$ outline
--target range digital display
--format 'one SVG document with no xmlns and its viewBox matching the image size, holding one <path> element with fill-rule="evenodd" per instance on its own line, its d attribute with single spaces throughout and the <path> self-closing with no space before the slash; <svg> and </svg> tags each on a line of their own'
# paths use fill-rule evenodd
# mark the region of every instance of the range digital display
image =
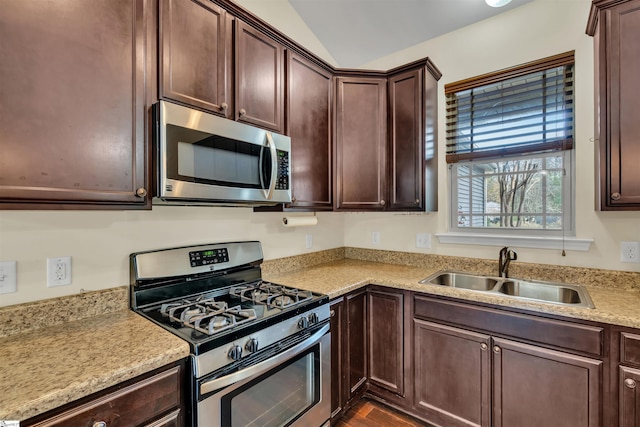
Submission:
<svg viewBox="0 0 640 427">
<path fill-rule="evenodd" d="M 189 252 L 190 262 L 191 267 L 196 267 L 215 264 L 227 262 L 229 261 L 229 257 L 227 248 L 221 248 L 215 249 Z"/>
</svg>

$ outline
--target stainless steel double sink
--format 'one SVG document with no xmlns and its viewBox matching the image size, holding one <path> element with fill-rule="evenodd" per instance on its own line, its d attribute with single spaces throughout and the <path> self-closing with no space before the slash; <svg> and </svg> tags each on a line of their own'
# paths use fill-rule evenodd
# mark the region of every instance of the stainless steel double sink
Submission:
<svg viewBox="0 0 640 427">
<path fill-rule="evenodd" d="M 496 294 L 513 298 L 561 305 L 578 307 L 595 308 L 593 303 L 585 287 L 581 285 L 517 279 L 486 276 L 450 271 L 440 271 L 420 281 L 420 283 L 453 287 L 468 290 Z"/>
</svg>

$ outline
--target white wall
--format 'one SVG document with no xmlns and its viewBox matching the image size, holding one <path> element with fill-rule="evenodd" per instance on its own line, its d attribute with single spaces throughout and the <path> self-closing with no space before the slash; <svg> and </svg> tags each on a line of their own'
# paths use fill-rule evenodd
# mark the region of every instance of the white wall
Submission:
<svg viewBox="0 0 640 427">
<path fill-rule="evenodd" d="M 262 242 L 265 259 L 273 259 L 343 246 L 344 224 L 342 214 L 318 213 L 318 225 L 310 227 L 286 228 L 281 223 L 282 213 L 254 213 L 248 208 L 188 207 L 161 206 L 149 211 L 84 212 L 74 211 L 0 211 L 0 261 L 17 260 L 18 293 L 0 295 L 0 306 L 8 305 L 78 293 L 81 289 L 88 290 L 104 289 L 129 284 L 129 254 L 133 252 L 192 244 L 243 240 L 258 240 Z M 46 257 L 72 256 L 73 283 L 68 286 L 46 288 Z M 313 248 L 305 249 L 305 234 L 312 234 Z M 292 216 L 311 214 L 286 214 Z"/>
</svg>

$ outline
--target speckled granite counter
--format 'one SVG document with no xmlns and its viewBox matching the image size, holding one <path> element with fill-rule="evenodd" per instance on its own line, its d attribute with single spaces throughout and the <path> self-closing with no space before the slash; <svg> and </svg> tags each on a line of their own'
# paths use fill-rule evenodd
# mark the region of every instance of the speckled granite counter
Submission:
<svg viewBox="0 0 640 427">
<path fill-rule="evenodd" d="M 640 328 L 640 293 L 633 285 L 602 287 L 590 286 L 582 282 L 587 288 L 596 308 L 594 309 L 562 306 L 510 298 L 498 295 L 442 286 L 420 284 L 419 280 L 450 266 L 418 267 L 349 259 L 343 259 L 306 268 L 298 271 L 279 273 L 271 273 L 264 276 L 268 280 L 286 285 L 295 286 L 327 294 L 334 298 L 369 284 L 375 284 L 480 302 L 488 303 L 581 319 L 629 327 Z"/>
<path fill-rule="evenodd" d="M 0 384 L 4 385 L 0 398 L 0 419 L 26 419 L 188 356 L 190 347 L 182 340 L 129 310 L 127 287 L 119 287 L 61 298 L 0 308 Z M 298 256 L 266 261 L 263 265 L 263 275 L 266 280 L 325 293 L 334 298 L 369 284 L 375 284 L 558 315 L 636 328 L 640 328 L 640 273 L 519 263 L 511 266 L 512 277 L 581 284 L 587 286 L 596 309 L 574 308 L 512 299 L 503 296 L 441 286 L 418 284 L 420 280 L 439 270 L 447 269 L 491 275 L 495 269 L 496 261 L 354 248 L 337 248 Z"/>
<path fill-rule="evenodd" d="M 189 347 L 186 342 L 129 310 L 125 309 L 0 338 L 0 383 L 3 387 L 0 396 L 0 420 L 24 420 L 31 417 L 181 359 L 189 355 Z"/>
</svg>

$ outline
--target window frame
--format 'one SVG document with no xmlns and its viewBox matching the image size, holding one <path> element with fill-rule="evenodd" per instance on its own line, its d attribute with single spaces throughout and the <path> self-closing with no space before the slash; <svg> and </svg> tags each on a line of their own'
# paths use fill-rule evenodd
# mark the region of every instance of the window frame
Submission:
<svg viewBox="0 0 640 427">
<path fill-rule="evenodd" d="M 487 156 L 486 152 L 476 157 L 467 153 L 462 155 L 446 153 L 448 166 L 449 204 L 448 228 L 450 233 L 498 236 L 502 235 L 507 236 L 556 237 L 575 236 L 575 186 L 576 182 L 575 159 L 575 100 L 573 100 L 572 134 L 570 138 L 560 143 L 550 144 L 549 150 L 539 149 L 523 153 L 517 150 L 497 153 L 497 155 Z M 563 157 L 564 178 L 562 182 L 563 188 L 562 200 L 563 206 L 561 229 L 537 229 L 502 227 L 458 227 L 458 205 L 459 195 L 457 169 L 460 165 L 470 166 L 477 164 L 484 164 L 496 161 L 521 160 L 528 158 L 542 158 L 550 155 L 559 155 Z M 573 65 L 573 74 L 575 82 L 575 66 L 574 51 L 564 53 L 517 66 L 478 76 L 445 85 L 445 96 L 451 94 L 501 82 L 507 80 L 562 66 Z M 575 84 L 573 84 L 573 94 L 575 97 Z M 447 137 L 449 127 L 447 122 Z"/>
</svg>

